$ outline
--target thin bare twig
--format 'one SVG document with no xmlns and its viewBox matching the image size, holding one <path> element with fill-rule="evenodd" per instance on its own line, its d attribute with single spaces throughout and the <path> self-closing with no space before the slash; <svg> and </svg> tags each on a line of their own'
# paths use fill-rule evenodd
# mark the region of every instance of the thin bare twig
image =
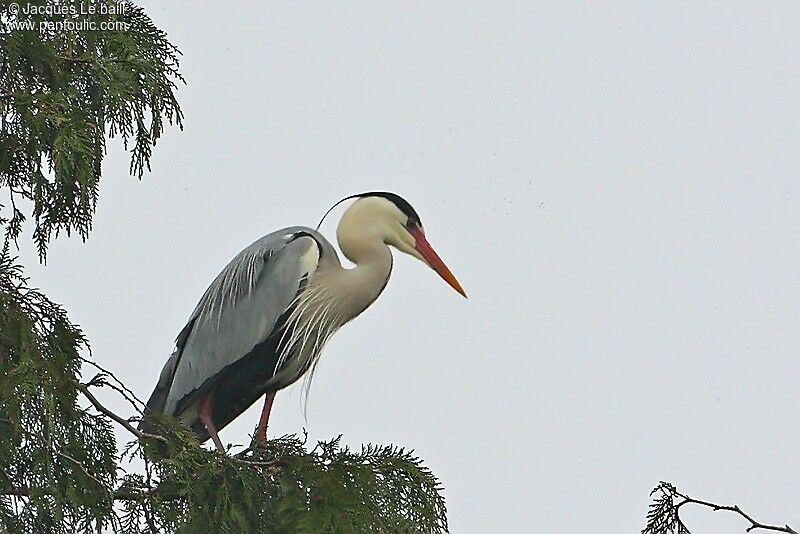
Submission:
<svg viewBox="0 0 800 534">
<path fill-rule="evenodd" d="M 86 476 L 91 479 L 101 488 L 105 491 L 105 486 L 102 482 L 89 472 L 85 465 L 73 457 L 61 451 L 55 450 L 55 454 L 63 458 L 68 460 L 78 466 L 84 474 Z"/>
<path fill-rule="evenodd" d="M 124 389 L 108 380 L 108 375 L 104 372 L 100 372 L 84 384 L 88 387 L 107 387 L 112 389 L 121 395 L 141 416 L 144 414 L 144 410 L 137 405 L 128 395 L 124 390 Z"/>
<path fill-rule="evenodd" d="M 24 497 L 28 498 L 46 495 L 58 495 L 59 493 L 56 488 L 52 487 L 38 488 L 34 488 L 15 486 L 0 489 L 0 494 L 17 497 Z M 148 491 L 144 490 L 136 490 L 122 487 L 113 491 L 112 496 L 114 500 L 120 500 L 139 501 L 147 499 L 159 489 L 157 488 Z M 163 500 L 177 499 L 179 495 L 169 495 L 163 494 L 159 496 Z"/>
<path fill-rule="evenodd" d="M 145 403 L 140 400 L 133 391 L 128 388 L 121 380 L 116 377 L 114 373 L 96 363 L 92 360 L 82 356 L 78 356 L 80 360 L 86 364 L 91 366 L 98 370 L 102 375 L 110 377 L 116 384 L 116 386 L 106 382 L 105 385 L 111 387 L 120 393 L 133 407 L 142 414 Z M 89 354 L 92 355 L 91 348 L 89 348 Z"/>
<path fill-rule="evenodd" d="M 139 439 L 151 439 L 160 441 L 168 445 L 168 441 L 165 437 L 140 431 L 133 426 L 129 421 L 116 414 L 101 404 L 97 399 L 90 391 L 87 385 L 80 383 L 76 386 L 96 409 L 122 426 L 134 435 Z"/>
<path fill-rule="evenodd" d="M 84 58 L 72 56 L 61 55 L 59 58 L 65 61 L 72 63 L 90 63 L 94 60 L 90 58 Z"/>
<path fill-rule="evenodd" d="M 773 525 L 762 523 L 756 520 L 737 505 L 722 505 L 698 499 L 693 498 L 674 489 L 668 490 L 674 495 L 683 500 L 675 506 L 676 515 L 681 507 L 687 504 L 694 504 L 710 508 L 715 511 L 727 511 L 735 513 L 750 522 L 750 526 L 745 531 L 750 532 L 756 530 L 763 530 L 777 532 L 782 532 L 788 534 L 800 534 L 787 524 L 783 526 Z"/>
</svg>

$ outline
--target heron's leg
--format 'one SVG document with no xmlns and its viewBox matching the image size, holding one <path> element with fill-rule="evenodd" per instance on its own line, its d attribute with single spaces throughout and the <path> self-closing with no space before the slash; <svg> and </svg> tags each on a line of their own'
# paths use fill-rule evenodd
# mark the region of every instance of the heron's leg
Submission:
<svg viewBox="0 0 800 534">
<path fill-rule="evenodd" d="M 213 393 L 209 393 L 201 402 L 198 411 L 198 415 L 200 419 L 219 451 L 226 452 L 224 447 L 219 437 L 216 429 L 213 423 L 212 412 L 212 397 Z"/>
<path fill-rule="evenodd" d="M 267 439 L 266 431 L 273 401 L 275 396 L 275 392 L 268 392 L 265 396 L 265 402 L 263 407 L 255 437 L 257 442 L 266 443 Z"/>
</svg>

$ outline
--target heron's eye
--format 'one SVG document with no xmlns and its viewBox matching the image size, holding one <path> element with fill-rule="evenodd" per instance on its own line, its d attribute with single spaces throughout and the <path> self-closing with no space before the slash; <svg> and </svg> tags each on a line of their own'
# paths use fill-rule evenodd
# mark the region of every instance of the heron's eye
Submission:
<svg viewBox="0 0 800 534">
<path fill-rule="evenodd" d="M 422 227 L 419 223 L 415 221 L 410 219 L 406 224 L 405 228 L 411 235 L 418 233 L 424 235 L 424 231 Z"/>
</svg>

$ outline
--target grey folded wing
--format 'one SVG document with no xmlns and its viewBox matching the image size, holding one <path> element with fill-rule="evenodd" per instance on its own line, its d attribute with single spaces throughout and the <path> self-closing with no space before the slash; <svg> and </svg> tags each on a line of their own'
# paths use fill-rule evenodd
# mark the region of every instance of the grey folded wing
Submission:
<svg viewBox="0 0 800 534">
<path fill-rule="evenodd" d="M 315 230 L 303 227 L 291 227 L 267 235 L 247 247 L 233 259 L 209 286 L 176 341 L 177 348 L 165 364 L 156 387 L 147 403 L 147 413 L 162 413 L 177 416 L 197 399 L 220 372 L 246 355 L 269 336 L 281 316 L 292 304 L 304 279 L 313 274 L 318 264 L 323 245 L 330 246 Z"/>
</svg>

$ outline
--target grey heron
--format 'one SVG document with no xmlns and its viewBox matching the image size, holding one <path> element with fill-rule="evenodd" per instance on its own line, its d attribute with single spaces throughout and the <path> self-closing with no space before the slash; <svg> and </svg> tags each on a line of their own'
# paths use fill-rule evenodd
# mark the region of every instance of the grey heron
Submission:
<svg viewBox="0 0 800 534">
<path fill-rule="evenodd" d="M 387 284 L 393 266 L 392 247 L 427 264 L 461 295 L 467 296 L 458 281 L 427 241 L 419 216 L 409 203 L 395 193 L 371 192 L 349 196 L 336 203 L 334 207 L 347 200 L 354 200 L 341 217 L 335 234 L 341 251 L 355 266 L 344 268 L 332 244 L 315 229 L 299 226 L 282 229 L 262 237 L 240 252 L 220 273 L 205 292 L 176 340 L 176 349 L 164 365 L 157 383 L 146 405 L 145 415 L 157 413 L 176 417 L 191 428 L 203 443 L 210 437 L 218 449 L 225 450 L 217 433 L 261 397 L 265 399 L 255 436 L 256 440 L 265 441 L 268 421 L 275 393 L 295 382 L 308 372 L 312 375 L 326 341 L 342 326 L 360 314 L 376 300 Z M 149 429 L 146 416 L 139 428 Z"/>
</svg>

